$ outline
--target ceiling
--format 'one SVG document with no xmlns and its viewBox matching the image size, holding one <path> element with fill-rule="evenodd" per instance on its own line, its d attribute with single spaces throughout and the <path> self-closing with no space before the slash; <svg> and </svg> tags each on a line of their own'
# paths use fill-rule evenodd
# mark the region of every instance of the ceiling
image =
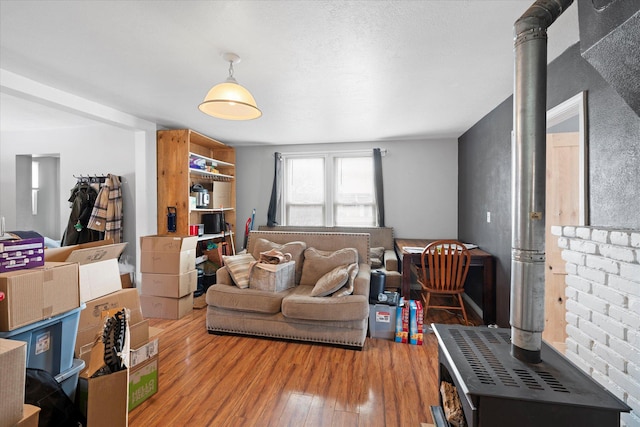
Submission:
<svg viewBox="0 0 640 427">
<path fill-rule="evenodd" d="M 5 70 L 169 128 L 190 128 L 233 145 L 293 144 L 457 138 L 513 93 L 513 24 L 534 0 L 364 1 L 20 1 L 0 0 L 0 68 Z M 228 76 L 228 64 L 220 57 L 223 52 L 236 52 L 243 60 L 235 66 L 235 78 L 253 94 L 264 116 L 253 121 L 227 121 L 207 116 L 196 108 L 210 88 Z M 4 131 L 87 125 L 88 119 L 16 97 L 0 83 L 0 128 Z M 549 30 L 548 58 L 549 62 L 579 40 L 577 5 L 572 5 Z"/>
</svg>

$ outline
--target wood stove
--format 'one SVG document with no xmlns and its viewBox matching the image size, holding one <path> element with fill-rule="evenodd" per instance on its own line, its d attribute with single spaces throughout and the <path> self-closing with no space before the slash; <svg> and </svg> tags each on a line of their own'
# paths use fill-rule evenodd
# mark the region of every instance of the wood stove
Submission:
<svg viewBox="0 0 640 427">
<path fill-rule="evenodd" d="M 510 355 L 511 344 L 510 330 L 437 324 L 431 326 L 437 337 L 440 381 L 450 382 L 457 388 L 467 425 L 471 427 L 494 427 L 515 425 L 519 427 L 588 426 L 620 426 L 620 412 L 629 412 L 630 408 L 574 365 L 556 350 L 544 343 L 541 350 L 542 362 L 534 364 L 524 362 Z M 448 426 L 441 421 L 435 420 L 438 426 Z"/>
</svg>

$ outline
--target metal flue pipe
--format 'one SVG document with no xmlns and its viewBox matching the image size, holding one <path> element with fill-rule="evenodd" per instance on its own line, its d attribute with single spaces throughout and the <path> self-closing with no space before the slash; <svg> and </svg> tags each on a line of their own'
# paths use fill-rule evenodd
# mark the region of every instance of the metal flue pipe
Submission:
<svg viewBox="0 0 640 427">
<path fill-rule="evenodd" d="M 512 249 L 511 272 L 511 305 L 510 318 L 512 343 L 511 354 L 524 362 L 537 363 L 541 361 L 542 332 L 544 328 L 545 246 L 545 222 L 544 218 L 545 198 L 546 139 L 547 39 L 547 28 L 572 4 L 573 0 L 538 0 L 514 23 L 515 36 L 514 137 L 512 152 Z"/>
</svg>

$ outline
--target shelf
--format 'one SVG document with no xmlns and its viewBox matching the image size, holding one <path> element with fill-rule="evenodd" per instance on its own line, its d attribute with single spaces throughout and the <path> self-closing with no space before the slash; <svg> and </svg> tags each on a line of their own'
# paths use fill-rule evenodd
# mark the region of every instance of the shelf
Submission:
<svg viewBox="0 0 640 427">
<path fill-rule="evenodd" d="M 222 166 L 233 167 L 236 166 L 232 163 L 230 163 L 215 159 L 204 156 L 196 153 L 190 152 L 189 155 L 195 157 L 203 159 L 209 162 L 214 166 Z"/>
<path fill-rule="evenodd" d="M 224 181 L 228 181 L 234 179 L 234 176 L 217 173 L 214 173 L 198 169 L 190 168 L 189 167 L 189 172 L 193 174 L 198 174 L 203 176 L 212 178 L 218 180 Z"/>
<path fill-rule="evenodd" d="M 226 208 L 224 207 L 222 208 L 200 208 L 190 209 L 190 212 L 213 212 L 232 211 L 235 209 L 231 207 Z"/>
<path fill-rule="evenodd" d="M 202 236 L 198 236 L 198 241 L 203 241 L 208 240 L 226 238 L 224 237 L 229 236 L 229 235 L 228 231 L 227 233 L 209 234 L 203 234 Z"/>
</svg>

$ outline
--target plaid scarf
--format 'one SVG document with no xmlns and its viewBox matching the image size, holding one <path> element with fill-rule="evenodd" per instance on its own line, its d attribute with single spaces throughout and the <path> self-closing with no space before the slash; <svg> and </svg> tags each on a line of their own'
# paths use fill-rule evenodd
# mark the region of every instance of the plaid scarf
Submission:
<svg viewBox="0 0 640 427">
<path fill-rule="evenodd" d="M 122 200 L 121 187 L 119 179 L 116 175 L 109 174 L 101 188 L 95 203 L 93 209 L 87 228 L 103 232 L 105 233 L 104 239 L 113 239 L 114 243 L 121 243 L 123 238 L 122 219 L 123 215 L 122 208 Z"/>
</svg>

